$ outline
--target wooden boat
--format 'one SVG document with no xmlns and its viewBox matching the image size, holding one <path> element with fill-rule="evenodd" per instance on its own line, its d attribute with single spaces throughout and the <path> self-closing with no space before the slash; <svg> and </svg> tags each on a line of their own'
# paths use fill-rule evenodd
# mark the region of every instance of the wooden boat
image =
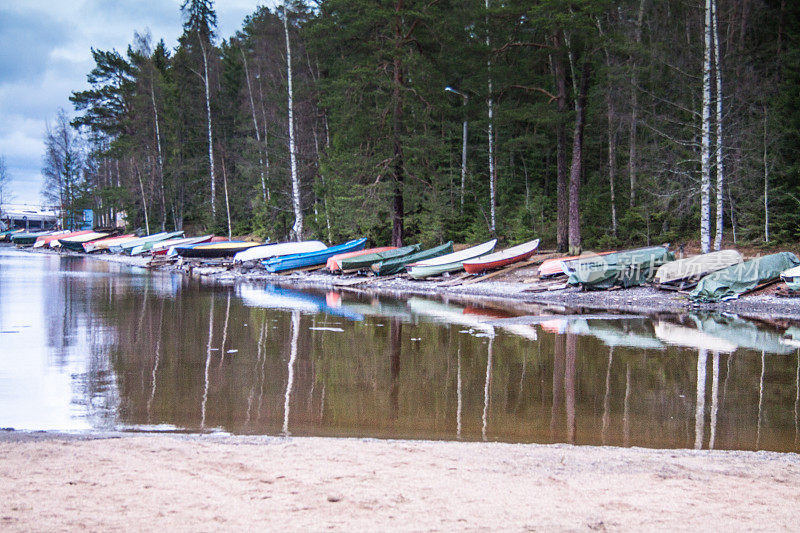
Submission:
<svg viewBox="0 0 800 533">
<path fill-rule="evenodd" d="M 248 261 L 260 261 L 274 257 L 319 251 L 327 249 L 326 245 L 320 241 L 308 241 L 277 243 L 263 245 L 254 247 L 237 253 L 234 257 L 234 262 L 241 263 Z"/>
<path fill-rule="evenodd" d="M 152 242 L 158 242 L 173 238 L 182 237 L 183 235 L 183 231 L 177 231 L 173 232 L 162 232 L 142 237 L 110 247 L 109 250 L 113 253 L 117 253 L 130 254 L 133 249 L 141 245 Z"/>
<path fill-rule="evenodd" d="M 108 237 L 112 234 L 111 233 L 105 232 L 91 232 L 89 233 L 72 237 L 58 239 L 57 241 L 60 245 L 62 249 L 78 252 L 84 252 L 83 244 Z"/>
<path fill-rule="evenodd" d="M 360 257 L 360 256 L 371 255 L 383 252 L 386 252 L 398 249 L 398 247 L 389 246 L 387 247 L 381 247 L 361 250 L 339 254 L 331 257 L 326 261 L 326 267 L 329 271 L 334 272 L 342 270 L 340 263 L 343 260 Z"/>
<path fill-rule="evenodd" d="M 575 256 L 571 256 L 549 259 L 544 261 L 540 266 L 538 272 L 540 278 L 555 276 L 566 274 L 562 267 L 562 262 L 581 258 L 587 255 Z M 607 255 L 612 253 L 616 253 L 616 251 L 605 251 L 607 252 L 593 253 L 590 255 Z"/>
<path fill-rule="evenodd" d="M 325 264 L 328 258 L 338 254 L 363 249 L 366 244 L 367 238 L 361 238 L 352 240 L 342 244 L 318 251 L 277 257 L 263 261 L 262 263 L 267 271 L 273 273 Z"/>
<path fill-rule="evenodd" d="M 736 250 L 722 250 L 666 263 L 660 267 L 656 273 L 653 283 L 660 284 L 674 283 L 686 280 L 697 279 L 708 274 L 739 263 L 743 262 L 743 256 Z"/>
<path fill-rule="evenodd" d="M 789 269 L 782 272 L 780 276 L 783 281 L 787 285 L 790 290 L 796 291 L 800 290 L 800 267 L 794 267 Z"/>
<path fill-rule="evenodd" d="M 453 243 L 450 241 L 442 245 L 429 249 L 403 256 L 372 264 L 370 268 L 377 276 L 396 274 L 402 272 L 408 264 L 441 256 L 445 254 L 450 254 L 453 250 Z"/>
<path fill-rule="evenodd" d="M 207 235 L 203 236 L 174 239 L 170 239 L 154 243 L 149 243 L 149 247 L 148 251 L 153 255 L 165 255 L 170 248 L 174 246 L 178 246 L 194 244 L 201 244 L 210 242 L 214 235 Z"/>
<path fill-rule="evenodd" d="M 491 253 L 497 242 L 497 238 L 483 243 L 460 251 L 430 259 L 409 264 L 406 268 L 412 278 L 417 279 L 433 276 L 448 272 L 462 270 L 464 261 L 482 256 Z"/>
<path fill-rule="evenodd" d="M 499 252 L 488 254 L 475 259 L 471 259 L 463 262 L 465 271 L 472 274 L 476 274 L 490 270 L 501 268 L 516 263 L 526 260 L 532 256 L 538 247 L 540 240 L 536 239 Z"/>
<path fill-rule="evenodd" d="M 172 248 L 182 257 L 214 258 L 231 257 L 241 251 L 261 245 L 260 243 L 249 241 L 220 241 L 222 242 L 197 244 L 185 246 L 178 246 Z"/>
<path fill-rule="evenodd" d="M 420 248 L 419 244 L 412 245 L 380 252 L 368 253 L 364 255 L 342 259 L 339 262 L 340 266 L 343 271 L 349 270 L 368 269 L 374 264 L 380 262 L 403 257 L 418 252 Z"/>
<path fill-rule="evenodd" d="M 83 244 L 83 248 L 86 253 L 98 252 L 107 250 L 112 246 L 119 245 L 139 238 L 134 234 L 128 234 L 120 236 L 111 237 L 88 242 Z"/>
</svg>

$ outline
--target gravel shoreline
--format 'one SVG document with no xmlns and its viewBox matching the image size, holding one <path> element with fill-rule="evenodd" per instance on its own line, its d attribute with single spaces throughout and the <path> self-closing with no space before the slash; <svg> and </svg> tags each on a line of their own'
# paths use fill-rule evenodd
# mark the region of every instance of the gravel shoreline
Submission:
<svg viewBox="0 0 800 533">
<path fill-rule="evenodd" d="M 458 285 L 455 276 L 434 281 L 414 280 L 402 277 L 376 278 L 352 275 L 338 275 L 316 272 L 298 272 L 282 275 L 266 273 L 263 269 L 220 266 L 195 266 L 189 262 L 182 264 L 170 264 L 154 267 L 154 270 L 179 272 L 207 283 L 230 284 L 241 282 L 263 282 L 285 287 L 345 291 L 399 297 L 414 295 L 448 297 L 479 303 L 491 303 L 524 310 L 525 306 L 542 306 L 557 312 L 608 311 L 651 315 L 660 314 L 684 314 L 692 312 L 725 313 L 762 321 L 800 321 L 800 298 L 775 296 L 773 287 L 729 301 L 712 304 L 693 304 L 684 294 L 660 290 L 649 286 L 607 291 L 582 291 L 576 287 L 538 292 L 526 292 L 532 285 L 529 281 L 535 277 L 538 266 L 521 268 L 502 276 L 476 283 Z M 72 254 L 78 257 L 85 257 L 102 261 L 139 267 L 148 267 L 149 258 L 104 254 Z M 32 253 L 58 253 L 47 250 L 23 249 Z"/>
</svg>

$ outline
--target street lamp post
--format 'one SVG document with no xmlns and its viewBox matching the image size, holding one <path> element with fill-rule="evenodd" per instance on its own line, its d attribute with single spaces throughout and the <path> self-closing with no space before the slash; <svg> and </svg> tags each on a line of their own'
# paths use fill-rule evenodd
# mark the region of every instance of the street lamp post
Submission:
<svg viewBox="0 0 800 533">
<path fill-rule="evenodd" d="M 461 214 L 463 214 L 466 170 L 468 122 L 467 121 L 466 112 L 464 112 L 463 124 L 462 147 L 461 174 L 460 204 Z M 446 86 L 444 90 L 458 95 L 463 98 L 463 107 L 466 108 L 469 99 L 468 95 L 460 91 L 449 86 Z"/>
</svg>

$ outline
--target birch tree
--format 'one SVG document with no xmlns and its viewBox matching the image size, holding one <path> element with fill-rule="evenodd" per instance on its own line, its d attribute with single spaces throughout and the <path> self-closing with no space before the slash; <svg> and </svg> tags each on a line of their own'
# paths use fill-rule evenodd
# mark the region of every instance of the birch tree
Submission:
<svg viewBox="0 0 800 533">
<path fill-rule="evenodd" d="M 710 131 L 711 109 L 711 53 L 712 39 L 711 6 L 712 0 L 705 0 L 704 47 L 703 70 L 702 118 L 701 131 L 701 247 L 702 253 L 708 253 L 710 249 L 710 174 L 711 170 L 710 159 Z"/>
<path fill-rule="evenodd" d="M 295 220 L 292 228 L 292 232 L 297 241 L 301 241 L 303 236 L 303 215 L 301 201 L 300 179 L 297 171 L 296 152 L 295 134 L 294 129 L 294 108 L 292 78 L 292 63 L 288 21 L 288 3 L 285 3 L 283 7 L 284 14 L 283 19 L 286 49 L 287 73 L 287 84 L 288 100 L 287 104 L 288 114 L 289 149 L 292 192 L 292 204 L 295 216 Z"/>
<path fill-rule="evenodd" d="M 714 249 L 720 251 L 723 235 L 723 196 L 724 180 L 723 105 L 722 78 L 722 63 L 720 50 L 717 9 L 717 0 L 711 0 L 714 52 L 714 67 L 716 78 L 716 151 L 716 209 Z"/>
</svg>

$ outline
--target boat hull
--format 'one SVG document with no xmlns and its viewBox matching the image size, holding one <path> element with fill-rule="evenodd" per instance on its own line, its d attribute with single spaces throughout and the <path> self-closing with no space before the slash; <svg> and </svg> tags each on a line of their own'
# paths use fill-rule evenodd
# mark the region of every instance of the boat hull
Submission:
<svg viewBox="0 0 800 533">
<path fill-rule="evenodd" d="M 371 269 L 377 276 L 391 275 L 403 272 L 407 265 L 419 261 L 430 259 L 448 254 L 453 251 L 453 243 L 450 241 L 442 245 L 405 256 L 376 263 L 371 265 Z"/>
<path fill-rule="evenodd" d="M 411 277 L 415 279 L 420 279 L 460 270 L 464 269 L 464 262 L 485 255 L 490 254 L 493 250 L 497 240 L 493 240 L 450 254 L 414 263 L 408 265 L 407 269 Z"/>
<path fill-rule="evenodd" d="M 186 247 L 175 247 L 176 253 L 182 257 L 205 258 L 217 258 L 232 257 L 237 253 L 252 247 L 259 246 L 261 243 L 249 242 L 236 242 L 232 241 L 229 243 L 225 242 L 206 244 L 193 245 Z"/>
<path fill-rule="evenodd" d="M 524 244 L 516 246 L 507 250 L 493 254 L 483 256 L 478 259 L 464 261 L 463 265 L 466 273 L 477 274 L 487 271 L 505 267 L 528 259 L 535 254 L 539 243 L 539 238 Z"/>
<path fill-rule="evenodd" d="M 335 255 L 363 249 L 365 247 L 367 239 L 363 238 L 354 240 L 316 252 L 311 252 L 278 257 L 261 262 L 265 269 L 269 272 L 275 273 L 284 271 L 321 265 L 325 265 L 328 259 Z"/>
<path fill-rule="evenodd" d="M 377 248 L 367 249 L 357 251 L 340 254 L 338 254 L 329 258 L 326 263 L 326 267 L 329 271 L 333 272 L 342 271 L 341 262 L 348 259 L 354 259 L 362 256 L 373 255 L 378 253 L 392 251 L 397 249 L 397 247 L 381 247 Z"/>
<path fill-rule="evenodd" d="M 420 248 L 420 244 L 416 244 L 381 252 L 372 253 L 361 256 L 343 259 L 339 262 L 342 270 L 349 270 L 368 269 L 374 264 L 383 261 L 400 258 L 418 252 Z"/>
</svg>

